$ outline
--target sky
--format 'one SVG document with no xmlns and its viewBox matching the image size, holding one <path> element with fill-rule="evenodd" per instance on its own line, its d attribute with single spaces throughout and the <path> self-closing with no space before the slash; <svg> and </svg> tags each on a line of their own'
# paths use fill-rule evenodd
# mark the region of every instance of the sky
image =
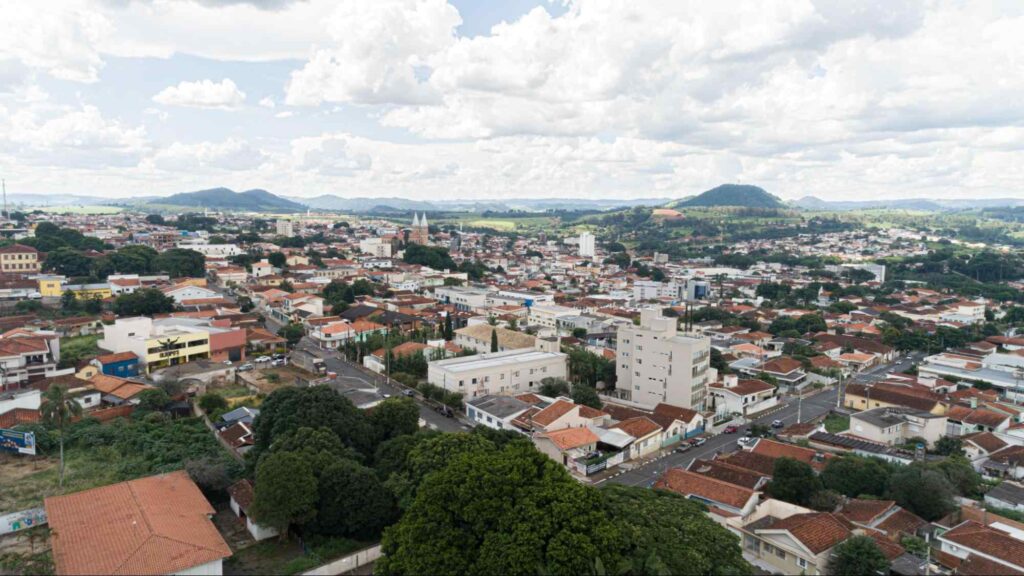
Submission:
<svg viewBox="0 0 1024 576">
<path fill-rule="evenodd" d="M 9 193 L 74 194 L 127 198 L 226 186 L 238 190 L 262 188 L 287 196 L 398 196 L 419 199 L 584 198 L 681 198 L 727 182 L 758 185 L 786 200 L 809 195 L 835 200 L 1022 197 L 1024 188 L 1024 3 L 1017 0 L 727 0 L 501 0 L 4 0 L 0 27 L 0 171 Z"/>
</svg>

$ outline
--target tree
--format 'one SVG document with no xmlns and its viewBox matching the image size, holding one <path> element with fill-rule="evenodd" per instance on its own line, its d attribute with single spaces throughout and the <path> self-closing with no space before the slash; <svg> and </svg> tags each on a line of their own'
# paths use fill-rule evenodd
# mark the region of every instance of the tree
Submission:
<svg viewBox="0 0 1024 576">
<path fill-rule="evenodd" d="M 143 411 L 160 411 L 170 403 L 170 398 L 166 392 L 159 388 L 151 388 L 143 391 L 138 395 L 139 401 L 138 408 Z"/>
<path fill-rule="evenodd" d="M 317 516 L 311 528 L 318 533 L 364 539 L 373 539 L 379 536 L 382 530 L 393 522 L 397 514 L 393 495 L 381 482 L 372 470 L 351 460 L 340 459 L 324 469 L 319 478 Z"/>
<path fill-rule="evenodd" d="M 386 529 L 382 541 L 383 555 L 375 569 L 381 574 L 485 574 L 592 573 L 597 561 L 606 566 L 620 566 L 625 543 L 621 531 L 605 510 L 597 490 L 573 480 L 562 466 L 525 443 L 513 442 L 501 450 L 471 453 L 449 460 L 444 468 L 427 476 L 419 487 L 415 501 L 398 523 Z"/>
<path fill-rule="evenodd" d="M 454 337 L 454 333 L 451 314 L 449 313 L 445 315 L 444 330 L 444 340 L 451 341 Z"/>
<path fill-rule="evenodd" d="M 499 343 L 496 328 L 492 328 L 491 334 L 490 349 L 491 352 L 499 352 Z"/>
<path fill-rule="evenodd" d="M 41 302 L 34 300 L 20 300 L 15 305 L 15 310 L 20 313 L 35 313 L 41 311 L 44 307 Z"/>
<path fill-rule="evenodd" d="M 419 428 L 419 409 L 417 405 L 411 398 L 403 397 L 393 397 L 385 400 L 373 408 L 369 415 L 369 420 L 374 432 L 375 445 L 399 436 L 415 434 Z"/>
<path fill-rule="evenodd" d="M 820 477 L 825 488 L 834 490 L 846 496 L 853 498 L 863 495 L 882 497 L 885 493 L 891 473 L 891 466 L 877 459 L 871 458 L 863 458 L 851 455 L 845 455 L 841 457 L 830 459 Z"/>
<path fill-rule="evenodd" d="M 930 468 L 943 474 L 959 495 L 971 498 L 981 497 L 981 490 L 982 480 L 980 475 L 976 472 L 968 459 L 962 454 L 954 454 L 938 462 L 929 465 Z"/>
<path fill-rule="evenodd" d="M 158 314 L 173 312 L 175 307 L 174 300 L 164 294 L 160 290 L 152 288 L 145 288 L 128 294 L 124 294 L 116 298 L 113 305 L 114 312 L 120 316 L 152 316 Z"/>
<path fill-rule="evenodd" d="M 251 509 L 252 517 L 261 524 L 277 529 L 283 540 L 287 538 L 288 528 L 294 524 L 303 524 L 313 521 L 317 513 L 318 489 L 317 480 L 309 463 L 298 454 L 289 452 L 276 452 L 268 455 L 261 460 L 257 468 L 254 500 Z"/>
<path fill-rule="evenodd" d="M 62 247 L 48 253 L 44 265 L 44 270 L 71 277 L 89 276 L 92 262 L 90 259 L 74 249 L 66 247 Z"/>
<path fill-rule="evenodd" d="M 49 387 L 44 395 L 40 410 L 43 421 L 52 427 L 56 427 L 59 435 L 59 486 L 62 491 L 65 471 L 64 448 L 64 427 L 71 419 L 82 415 L 82 406 L 72 397 L 68 395 L 66 387 L 55 383 Z"/>
<path fill-rule="evenodd" d="M 154 267 L 167 273 L 172 277 L 191 277 L 200 278 L 205 276 L 205 256 L 201 253 L 193 250 L 180 248 L 172 248 L 159 254 L 155 262 Z"/>
<path fill-rule="evenodd" d="M 648 574 L 750 574 L 751 567 L 743 560 L 738 538 L 709 519 L 704 513 L 705 508 L 698 503 L 672 492 L 609 484 L 599 491 L 611 517 L 623 532 L 623 539 L 627 546 L 621 566 L 607 567 L 614 573 Z"/>
<path fill-rule="evenodd" d="M 284 268 L 286 265 L 287 258 L 284 253 L 280 252 L 274 252 L 269 255 L 268 261 L 271 265 L 278 268 Z"/>
<path fill-rule="evenodd" d="M 555 397 L 568 395 L 570 391 L 570 387 L 568 382 L 561 378 L 549 377 L 541 379 L 541 385 L 538 391 L 539 394 L 550 397 Z"/>
<path fill-rule="evenodd" d="M 597 409 L 601 409 L 602 403 L 596 389 L 585 384 L 573 384 L 571 391 L 571 397 L 574 403 L 588 406 Z"/>
<path fill-rule="evenodd" d="M 185 463 L 185 469 L 193 481 L 207 494 L 222 495 L 241 473 L 241 465 L 229 458 L 202 457 L 198 459 L 190 460 Z"/>
<path fill-rule="evenodd" d="M 963 454 L 962 441 L 959 437 L 949 436 L 942 436 L 935 444 L 935 452 L 942 455 L 947 456 L 955 454 Z"/>
<path fill-rule="evenodd" d="M 165 220 L 163 216 L 159 214 L 148 214 L 145 219 L 148 223 L 155 225 L 165 225 Z"/>
<path fill-rule="evenodd" d="M 267 450 L 275 441 L 300 428 L 327 428 L 337 436 L 341 443 L 365 455 L 372 455 L 372 431 L 363 413 L 356 408 L 350 400 L 341 396 L 329 387 L 317 386 L 306 388 L 289 387 L 277 389 L 268 396 L 261 406 L 261 412 L 253 423 L 255 438 L 254 457 Z"/>
<path fill-rule="evenodd" d="M 457 433 L 427 437 L 410 449 L 402 471 L 389 477 L 388 484 L 394 493 L 402 510 L 407 509 L 412 505 L 422 481 L 430 474 L 444 469 L 449 463 L 471 454 L 494 452 L 497 448 L 495 444 L 482 435 Z"/>
<path fill-rule="evenodd" d="M 791 458 L 777 458 L 773 467 L 772 481 L 768 485 L 767 491 L 770 496 L 777 499 L 803 506 L 808 505 L 813 494 L 822 488 L 821 482 L 809 465 Z"/>
<path fill-rule="evenodd" d="M 70 290 L 65 290 L 61 297 L 61 306 L 62 310 L 69 313 L 77 311 L 79 304 L 76 294 Z"/>
<path fill-rule="evenodd" d="M 282 327 L 278 330 L 278 335 L 286 339 L 288 347 L 295 347 L 305 334 L 305 331 L 302 324 L 292 322 Z"/>
<path fill-rule="evenodd" d="M 850 538 L 834 547 L 833 552 L 828 564 L 828 574 L 840 576 L 859 576 L 875 574 L 889 574 L 889 562 L 875 541 L 869 536 L 859 535 Z"/>
<path fill-rule="evenodd" d="M 228 407 L 228 402 L 222 395 L 211 392 L 208 392 L 199 397 L 198 402 L 199 408 L 208 415 L 211 415 L 219 411 L 226 410 Z"/>
<path fill-rule="evenodd" d="M 920 463 L 915 463 L 898 470 L 890 479 L 889 497 L 908 510 L 929 521 L 937 520 L 956 509 L 954 498 L 954 488 L 942 473 L 928 468 Z"/>
</svg>

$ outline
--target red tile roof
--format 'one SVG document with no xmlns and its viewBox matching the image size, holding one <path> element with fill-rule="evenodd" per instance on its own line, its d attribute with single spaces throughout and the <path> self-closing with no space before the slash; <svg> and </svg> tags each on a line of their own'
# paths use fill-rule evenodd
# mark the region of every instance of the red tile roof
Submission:
<svg viewBox="0 0 1024 576">
<path fill-rule="evenodd" d="M 567 428 L 560 430 L 545 433 L 543 436 L 550 440 L 561 450 L 567 450 L 584 446 L 591 444 L 595 444 L 599 439 L 597 435 L 585 427 L 580 427 L 576 428 Z"/>
<path fill-rule="evenodd" d="M 866 524 L 871 522 L 883 514 L 894 506 L 896 502 L 889 500 L 850 499 L 838 513 L 852 522 Z"/>
<path fill-rule="evenodd" d="M 232 552 L 209 518 L 215 510 L 184 471 L 178 471 L 45 499 L 45 505 L 51 530 L 51 539 L 54 562 L 57 574 L 161 574 L 178 572 L 230 556 Z"/>
<path fill-rule="evenodd" d="M 768 439 L 760 439 L 755 445 L 752 452 L 773 458 L 788 457 L 808 464 L 817 469 L 823 468 L 824 462 L 818 460 L 819 453 L 812 449 L 802 447 L 790 444 L 783 443 Z M 832 454 L 823 454 L 821 459 L 832 458 Z"/>
<path fill-rule="evenodd" d="M 997 558 L 1018 568 L 1024 568 L 1024 543 L 999 530 L 969 520 L 962 523 L 945 533 L 940 537 L 961 546 Z"/>
<path fill-rule="evenodd" d="M 737 509 L 742 509 L 756 493 L 750 489 L 686 470 L 675 468 L 666 471 L 658 481 L 654 484 L 653 488 L 667 490 L 687 496 L 695 496 L 708 501 L 724 504 Z"/>
<path fill-rule="evenodd" d="M 661 431 L 663 429 L 657 423 L 646 417 L 642 416 L 619 422 L 611 427 L 623 431 L 637 439 L 645 438 L 647 436 Z"/>
<path fill-rule="evenodd" d="M 533 422 L 538 425 L 545 427 L 551 424 L 574 409 L 577 406 L 571 402 L 563 400 L 557 400 L 533 416 Z"/>
<path fill-rule="evenodd" d="M 818 512 L 812 513 L 797 514 L 771 523 L 763 530 L 784 530 L 788 532 L 814 554 L 819 554 L 829 549 L 850 537 L 851 532 L 845 523 L 834 515 L 829 513 Z"/>
</svg>

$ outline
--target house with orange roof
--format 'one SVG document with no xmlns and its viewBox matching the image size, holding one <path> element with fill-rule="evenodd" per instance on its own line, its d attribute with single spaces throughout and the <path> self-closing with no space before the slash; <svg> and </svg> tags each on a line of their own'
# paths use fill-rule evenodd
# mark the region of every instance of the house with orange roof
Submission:
<svg viewBox="0 0 1024 576">
<path fill-rule="evenodd" d="M 726 526 L 740 535 L 745 557 L 758 568 L 769 573 L 792 574 L 825 574 L 833 548 L 861 530 L 839 515 L 826 512 L 818 512 L 779 500 L 767 499 L 760 503 L 748 515 L 726 519 Z"/>
<path fill-rule="evenodd" d="M 679 468 L 670 468 L 655 483 L 652 488 L 671 491 L 707 505 L 710 509 L 710 516 L 717 521 L 723 522 L 725 518 L 735 516 L 745 516 L 752 512 L 759 500 L 760 492 L 692 471 Z"/>
<path fill-rule="evenodd" d="M 55 573 L 59 575 L 72 574 L 221 574 L 223 560 L 231 555 L 231 550 L 211 520 L 215 510 L 185 471 L 176 471 L 45 499 Z"/>
<path fill-rule="evenodd" d="M 599 437 L 587 427 L 577 427 L 575 428 L 565 428 L 548 432 L 541 432 L 533 436 L 533 441 L 538 450 L 568 468 L 573 469 L 571 462 L 578 458 L 585 457 L 596 449 Z"/>
<path fill-rule="evenodd" d="M 74 372 L 74 367 L 64 372 L 57 370 L 60 359 L 60 340 L 56 333 L 51 331 L 32 331 L 17 327 L 0 335 L 0 365 L 5 369 L 0 375 L 0 392 L 16 389 L 36 380 Z"/>
<path fill-rule="evenodd" d="M 661 448 L 665 430 L 655 421 L 645 416 L 638 416 L 612 424 L 609 428 L 620 430 L 633 437 L 634 441 L 630 444 L 629 459 L 639 459 L 652 453 Z"/>
<path fill-rule="evenodd" d="M 812 449 L 764 438 L 760 438 L 750 450 L 752 453 L 776 459 L 785 457 L 790 458 L 806 463 L 819 472 L 824 469 L 827 459 L 834 457 L 830 454 L 824 454 Z"/>
<path fill-rule="evenodd" d="M 711 401 L 711 409 L 718 414 L 753 414 L 767 409 L 777 405 L 778 401 L 776 386 L 759 379 L 741 379 L 735 374 L 723 375 L 723 381 L 709 385 L 709 394 Z"/>
<path fill-rule="evenodd" d="M 608 422 L 609 416 L 606 412 L 581 404 L 577 404 L 567 399 L 559 398 L 532 416 L 532 429 L 538 431 L 549 431 L 573 427 L 599 426 Z"/>
</svg>

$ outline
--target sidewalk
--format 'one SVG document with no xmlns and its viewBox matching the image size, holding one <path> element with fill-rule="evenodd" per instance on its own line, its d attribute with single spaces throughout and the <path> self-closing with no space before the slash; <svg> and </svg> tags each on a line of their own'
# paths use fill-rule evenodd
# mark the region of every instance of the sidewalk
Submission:
<svg viewBox="0 0 1024 576">
<path fill-rule="evenodd" d="M 644 467 L 652 463 L 662 459 L 670 455 L 678 444 L 668 448 L 662 448 L 639 459 L 627 461 L 611 469 L 607 469 L 587 477 L 577 476 L 579 481 L 596 485 L 608 480 L 636 469 Z"/>
</svg>

